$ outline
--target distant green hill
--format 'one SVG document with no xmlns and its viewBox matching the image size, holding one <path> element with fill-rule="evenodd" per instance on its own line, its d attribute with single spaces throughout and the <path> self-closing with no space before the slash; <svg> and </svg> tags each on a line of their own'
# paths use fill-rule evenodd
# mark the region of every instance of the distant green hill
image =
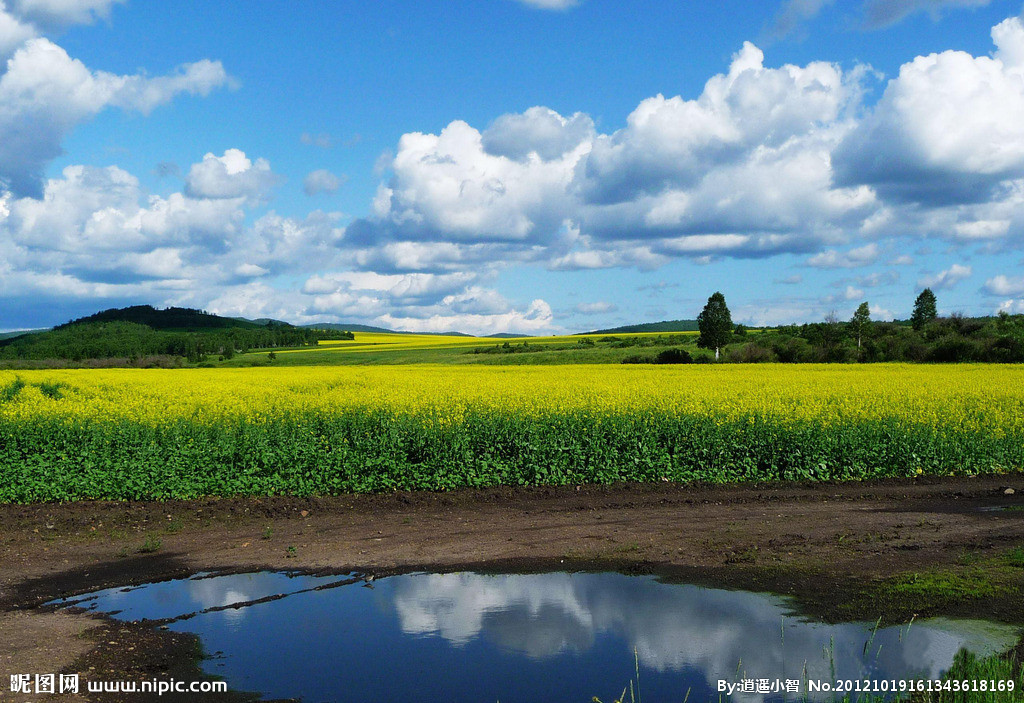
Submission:
<svg viewBox="0 0 1024 703">
<path fill-rule="evenodd" d="M 390 333 L 395 333 L 395 331 L 390 329 L 379 327 L 359 324 L 319 323 L 313 323 L 300 326 L 305 329 L 338 330 L 357 332 Z"/>
<path fill-rule="evenodd" d="M 313 323 L 300 326 L 304 329 L 335 330 L 342 330 L 352 332 L 365 332 L 395 334 L 419 334 L 437 336 L 450 336 L 473 337 L 473 335 L 455 331 L 441 332 L 419 332 L 405 331 L 360 324 L 340 323 Z M 520 336 L 518 335 L 508 335 L 511 336 Z"/>
<path fill-rule="evenodd" d="M 232 317 L 227 319 L 229 319 L 245 323 L 253 323 L 262 327 L 268 324 L 287 326 L 292 324 L 284 321 L 272 318 L 262 318 L 250 319 L 242 317 Z"/>
<path fill-rule="evenodd" d="M 281 327 L 293 327 L 287 323 L 269 321 L 262 324 L 244 319 L 225 317 L 190 308 L 169 307 L 161 310 L 149 305 L 139 305 L 123 308 L 115 308 L 106 310 L 59 325 L 53 329 L 58 330 L 78 325 L 109 322 L 126 322 L 144 325 L 154 330 L 165 331 L 200 331 L 236 328 L 249 329 Z"/>
<path fill-rule="evenodd" d="M 17 337 L 35 332 L 44 331 L 46 330 L 18 330 L 16 331 L 4 332 L 0 332 L 0 340 L 5 339 Z"/>
<path fill-rule="evenodd" d="M 305 329 L 271 319 L 263 323 L 218 316 L 199 310 L 173 307 L 161 310 L 146 305 L 106 310 L 60 325 L 51 330 L 0 339 L 0 360 L 35 360 L 54 359 L 80 361 L 91 359 L 122 359 L 128 362 L 146 357 L 182 357 L 194 363 L 214 354 L 229 359 L 237 352 L 270 348 L 316 346 L 321 339 L 352 339 L 351 332 Z"/>
<path fill-rule="evenodd" d="M 620 334 L 654 332 L 683 332 L 698 331 L 698 325 L 696 320 L 671 320 L 652 323 L 647 323 L 617 327 L 608 329 L 595 330 L 591 332 L 580 334 Z"/>
</svg>

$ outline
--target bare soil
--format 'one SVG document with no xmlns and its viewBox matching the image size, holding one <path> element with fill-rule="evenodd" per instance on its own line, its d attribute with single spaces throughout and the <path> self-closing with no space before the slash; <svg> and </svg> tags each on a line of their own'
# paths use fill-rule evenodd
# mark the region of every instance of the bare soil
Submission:
<svg viewBox="0 0 1024 703">
<path fill-rule="evenodd" d="M 234 572 L 273 569 L 383 575 L 417 570 L 456 571 L 613 570 L 656 573 L 668 579 L 790 594 L 810 613 L 827 619 L 938 614 L 979 615 L 1024 624 L 1024 604 L 1015 587 L 996 589 L 989 595 L 937 599 L 933 604 L 883 598 L 885 581 L 901 574 L 949 572 L 983 579 L 980 565 L 995 564 L 1013 549 L 1024 546 L 1024 476 L 1012 476 L 834 484 L 715 486 L 660 484 L 465 491 L 447 494 L 404 493 L 316 498 L 239 498 L 157 503 L 90 502 L 20 506 L 0 504 L 0 700 L 24 700 L 6 693 L 8 673 L 102 672 L 107 679 L 150 677 L 173 672 L 178 679 L 199 679 L 196 642 L 189 637 L 43 606 L 49 600 L 92 590 L 185 576 L 200 571 Z M 1003 569 L 1001 578 L 1017 579 L 1024 588 L 1024 569 Z M 47 700 L 86 700 L 59 696 Z"/>
</svg>

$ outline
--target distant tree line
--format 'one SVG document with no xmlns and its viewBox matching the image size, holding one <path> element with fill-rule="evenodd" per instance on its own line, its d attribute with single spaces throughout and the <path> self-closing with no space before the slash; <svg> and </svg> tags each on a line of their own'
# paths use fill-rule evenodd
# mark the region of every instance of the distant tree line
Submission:
<svg viewBox="0 0 1024 703">
<path fill-rule="evenodd" d="M 980 362 L 1011 363 L 1024 362 L 1024 315 L 1010 315 L 1002 312 L 996 317 L 969 318 L 955 313 L 947 317 L 938 317 L 934 292 L 927 288 L 916 298 L 912 316 L 908 322 L 872 322 L 868 302 L 862 303 L 849 321 L 841 321 L 832 313 L 823 322 L 783 326 L 770 330 L 747 331 L 742 325 L 734 326 L 721 292 L 713 294 L 698 319 L 701 326 L 697 346 L 713 350 L 727 362 Z"/>
<path fill-rule="evenodd" d="M 155 330 L 145 325 L 129 322 L 95 322 L 62 327 L 46 333 L 25 335 L 0 344 L 0 359 L 65 359 L 76 360 L 114 358 L 135 358 L 158 355 L 182 356 L 191 362 L 200 361 L 211 354 L 230 358 L 236 353 L 261 348 L 316 346 L 321 336 L 320 331 L 289 327 L 244 329 L 232 328 L 199 332 L 179 332 Z"/>
</svg>

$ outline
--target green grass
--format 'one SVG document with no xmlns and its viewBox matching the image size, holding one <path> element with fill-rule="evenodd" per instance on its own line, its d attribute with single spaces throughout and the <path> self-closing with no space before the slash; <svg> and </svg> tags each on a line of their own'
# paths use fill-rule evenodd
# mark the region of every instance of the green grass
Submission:
<svg viewBox="0 0 1024 703">
<path fill-rule="evenodd" d="M 300 349 L 277 354 L 277 358 L 269 363 L 266 349 L 235 355 L 231 360 L 217 361 L 209 358 L 204 366 L 243 368 L 257 365 L 292 366 L 445 364 L 520 365 L 598 364 L 621 363 L 626 357 L 640 355 L 653 357 L 659 351 L 672 346 L 685 348 L 694 357 L 713 357 L 713 352 L 696 348 L 696 335 L 687 332 L 643 337 L 620 335 L 619 340 L 641 339 L 645 346 L 615 347 L 613 342 L 603 341 L 614 337 L 597 337 L 594 346 L 581 345 L 578 337 L 507 340 L 510 346 L 521 346 L 525 341 L 528 348 L 542 350 L 516 353 L 473 353 L 492 349 L 496 343 L 489 341 L 453 346 L 443 340 L 438 340 L 438 346 L 413 349 L 395 349 L 384 343 L 368 344 L 364 347 L 349 345 L 342 349 L 328 347 Z M 670 345 L 665 343 L 670 339 L 678 340 Z"/>
<path fill-rule="evenodd" d="M 302 413 L 251 421 L 198 422 L 187 419 L 154 427 L 143 422 L 10 419 L 0 420 L 0 502 L 21 503 L 90 499 L 137 500 L 185 499 L 213 495 L 314 495 L 401 490 L 445 490 L 493 486 L 604 484 L 620 481 L 734 482 L 790 480 L 842 480 L 916 476 L 919 467 L 927 474 L 948 475 L 952 466 L 961 474 L 978 474 L 999 466 L 1024 466 L 1024 444 L 1019 437 L 943 430 L 886 420 L 837 425 L 761 418 L 729 420 L 713 416 L 679 416 L 651 411 L 613 414 L 567 411 L 534 417 L 499 411 L 468 412 L 458 424 L 429 423 L 425 417 L 367 410 L 343 412 L 333 416 Z M 907 594 L 922 586 L 909 583 L 902 587 Z"/>
<path fill-rule="evenodd" d="M 138 553 L 143 554 L 154 553 L 160 550 L 162 546 L 162 539 L 150 536 L 144 542 L 137 550 Z"/>
<path fill-rule="evenodd" d="M 906 572 L 866 581 L 860 584 L 849 583 L 850 590 L 841 602 L 827 604 L 827 613 L 843 619 L 857 619 L 865 612 L 879 613 L 886 622 L 899 622 L 914 617 L 927 617 L 953 611 L 974 616 L 996 618 L 1009 622 L 1019 622 L 1024 615 L 1017 595 L 1024 591 L 1024 547 L 1000 552 L 984 554 L 964 552 L 948 561 L 945 565 L 915 572 Z"/>
<path fill-rule="evenodd" d="M 932 572 L 906 574 L 896 578 L 889 584 L 889 589 L 895 598 L 925 599 L 937 607 L 942 602 L 960 602 L 982 598 L 994 595 L 995 588 L 980 572 L 972 571 L 961 573 L 953 571 L 936 571 Z"/>
<path fill-rule="evenodd" d="M 1 387 L 0 388 L 0 403 L 6 403 L 14 401 L 18 396 L 26 384 L 21 378 L 15 378 L 15 380 Z"/>
</svg>

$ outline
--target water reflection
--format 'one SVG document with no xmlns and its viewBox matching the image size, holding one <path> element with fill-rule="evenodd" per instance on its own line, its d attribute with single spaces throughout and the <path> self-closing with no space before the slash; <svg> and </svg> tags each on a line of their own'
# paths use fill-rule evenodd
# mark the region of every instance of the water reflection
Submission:
<svg viewBox="0 0 1024 703">
<path fill-rule="evenodd" d="M 207 650 L 225 653 L 207 666 L 239 689 L 258 691 L 269 697 L 301 697 L 307 700 L 589 700 L 592 695 L 610 696 L 632 676 L 634 649 L 639 659 L 646 700 L 681 700 L 689 689 L 691 701 L 717 699 L 716 681 L 742 678 L 799 679 L 939 677 L 962 646 L 986 654 L 1013 646 L 1016 629 L 961 621 L 919 622 L 910 627 L 873 630 L 867 623 L 834 625 L 805 621 L 793 615 L 786 601 L 775 596 L 660 583 L 656 578 L 605 574 L 482 575 L 470 573 L 405 575 L 376 580 L 370 589 L 348 584 L 351 579 L 260 573 L 165 582 L 135 589 L 103 591 L 83 605 L 127 619 L 190 618 L 173 622 L 171 628 L 198 633 Z M 742 701 L 781 700 L 781 696 L 746 695 Z M 284 598 L 238 607 L 243 603 L 286 594 Z"/>
</svg>

